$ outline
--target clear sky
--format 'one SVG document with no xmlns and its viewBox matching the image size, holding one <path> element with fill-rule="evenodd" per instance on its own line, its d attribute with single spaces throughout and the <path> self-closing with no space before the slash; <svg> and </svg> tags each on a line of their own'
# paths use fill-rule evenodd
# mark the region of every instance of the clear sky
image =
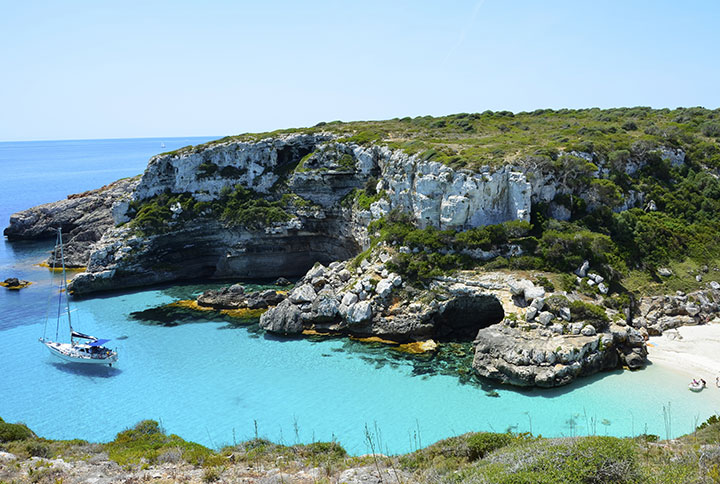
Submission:
<svg viewBox="0 0 720 484">
<path fill-rule="evenodd" d="M 320 121 L 373 119 L 492 110 L 524 111 L 538 108 L 643 106 L 664 107 L 693 106 L 720 107 L 720 3 L 716 0 L 616 0 L 594 1 L 514 0 L 361 0 L 165 1 L 86 1 L 0 0 L 0 140 L 105 138 L 159 136 L 223 135 L 315 124 Z"/>
</svg>

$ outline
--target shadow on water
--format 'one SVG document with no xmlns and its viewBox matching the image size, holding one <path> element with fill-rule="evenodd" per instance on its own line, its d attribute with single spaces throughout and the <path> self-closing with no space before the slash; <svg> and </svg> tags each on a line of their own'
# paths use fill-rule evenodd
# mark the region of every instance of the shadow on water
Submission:
<svg viewBox="0 0 720 484">
<path fill-rule="evenodd" d="M 103 378 L 111 378 L 121 374 L 122 370 L 116 367 L 110 367 L 102 365 L 88 365 L 73 363 L 51 362 L 50 365 L 61 371 L 72 375 L 79 376 Z"/>
</svg>

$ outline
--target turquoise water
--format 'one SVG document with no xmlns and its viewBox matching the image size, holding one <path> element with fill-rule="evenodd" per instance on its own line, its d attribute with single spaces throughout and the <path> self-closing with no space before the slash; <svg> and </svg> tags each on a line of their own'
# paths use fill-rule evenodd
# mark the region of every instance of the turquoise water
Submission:
<svg viewBox="0 0 720 484">
<path fill-rule="evenodd" d="M 534 432 L 546 436 L 597 434 L 628 435 L 644 433 L 681 435 L 720 409 L 720 391 L 711 388 L 697 395 L 686 390 L 687 378 L 654 365 L 641 372 L 611 372 L 561 389 L 520 391 L 496 386 L 498 397 L 487 396 L 488 387 L 463 384 L 453 375 L 422 375 L 415 360 L 342 339 L 320 341 L 271 339 L 254 328 L 232 327 L 220 319 L 171 327 L 143 324 L 130 318 L 129 313 L 161 305 L 196 293 L 199 287 L 189 286 L 115 294 L 73 302 L 80 330 L 111 339 L 121 358 L 116 368 L 84 368 L 55 361 L 37 340 L 42 334 L 50 283 L 48 271 L 32 265 L 43 259 L 51 243 L 5 243 L 0 251 L 0 277 L 18 276 L 37 282 L 21 292 L 0 291 L 0 416 L 9 421 L 24 421 L 40 434 L 50 438 L 78 437 L 94 441 L 111 440 L 117 432 L 144 418 L 158 419 L 169 432 L 214 447 L 259 436 L 286 443 L 336 439 L 352 453 L 368 453 L 367 427 L 377 449 L 391 453 L 405 452 L 446 437 L 473 430 Z M 103 157 L 102 141 L 83 141 L 62 156 L 75 160 L 75 176 L 51 174 L 60 167 L 50 162 L 54 151 L 25 143 L 32 155 L 23 161 L 23 147 L 12 146 L 16 161 L 8 162 L 6 143 L 0 143 L 0 164 L 11 181 L 2 180 L 2 218 L 7 221 L 7 207 L 23 208 L 140 172 L 151 152 L 138 161 L 128 153 L 142 151 L 134 143 L 148 145 L 147 140 L 112 140 L 125 143 L 127 157 L 110 153 Z M 17 166 L 32 183 L 12 172 Z M 82 161 L 86 149 L 96 154 Z"/>
</svg>

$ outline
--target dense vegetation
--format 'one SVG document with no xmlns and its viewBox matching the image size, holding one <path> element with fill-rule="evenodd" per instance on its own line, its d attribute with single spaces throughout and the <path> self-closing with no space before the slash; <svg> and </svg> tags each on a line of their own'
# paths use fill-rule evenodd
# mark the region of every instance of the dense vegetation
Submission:
<svg viewBox="0 0 720 484">
<path fill-rule="evenodd" d="M 385 469 L 401 482 L 496 483 L 500 484 L 629 483 L 637 484 L 706 483 L 720 482 L 720 424 L 714 415 L 689 435 L 661 443 L 656 435 L 640 435 L 629 439 L 594 435 L 548 439 L 528 434 L 479 432 L 469 433 L 443 440 L 405 455 L 386 457 L 378 454 L 351 458 L 336 442 L 320 442 L 303 445 L 278 445 L 260 437 L 216 451 L 165 433 L 156 421 L 146 420 L 118 434 L 113 441 L 103 444 L 89 444 L 83 441 L 54 441 L 37 437 L 25 426 L 0 422 L 0 426 L 23 427 L 0 438 L 0 450 L 11 452 L 22 458 L 37 457 L 52 458 L 61 457 L 67 461 L 85 460 L 105 452 L 110 459 L 124 466 L 146 468 L 150 465 L 166 463 L 185 463 L 204 468 L 202 477 L 205 482 L 217 481 L 227 469 L 236 464 L 264 469 L 283 469 L 320 468 L 330 483 L 339 471 L 352 467 L 370 466 L 375 469 Z M 29 467 L 37 481 L 58 482 L 61 474 L 50 466 Z M 372 449 L 379 445 L 378 437 L 366 430 L 368 447 Z"/>
<path fill-rule="evenodd" d="M 293 195 L 287 194 L 275 200 L 263 197 L 257 193 L 236 184 L 233 188 L 226 187 L 222 190 L 218 199 L 208 202 L 196 200 L 190 193 L 163 193 L 152 198 L 131 204 L 128 214 L 131 218 L 131 225 L 142 233 L 148 235 L 162 233 L 199 217 L 209 217 L 218 219 L 229 226 L 241 226 L 251 230 L 257 230 L 274 223 L 289 221 L 292 217 L 287 208 L 305 206 L 309 203 Z"/>
</svg>

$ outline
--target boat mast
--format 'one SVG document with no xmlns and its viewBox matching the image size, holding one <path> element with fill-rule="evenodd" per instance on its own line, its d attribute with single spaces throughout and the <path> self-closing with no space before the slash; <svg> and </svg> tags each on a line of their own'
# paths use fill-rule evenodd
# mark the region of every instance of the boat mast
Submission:
<svg viewBox="0 0 720 484">
<path fill-rule="evenodd" d="M 58 231 L 58 237 L 60 244 L 60 250 L 62 269 L 62 281 L 61 288 L 65 290 L 66 304 L 66 309 L 70 331 L 71 342 L 74 346 L 73 330 L 71 320 L 71 316 L 69 304 L 69 294 L 67 288 L 66 267 L 65 269 L 64 256 L 62 234 L 61 228 L 59 226 Z"/>
</svg>

